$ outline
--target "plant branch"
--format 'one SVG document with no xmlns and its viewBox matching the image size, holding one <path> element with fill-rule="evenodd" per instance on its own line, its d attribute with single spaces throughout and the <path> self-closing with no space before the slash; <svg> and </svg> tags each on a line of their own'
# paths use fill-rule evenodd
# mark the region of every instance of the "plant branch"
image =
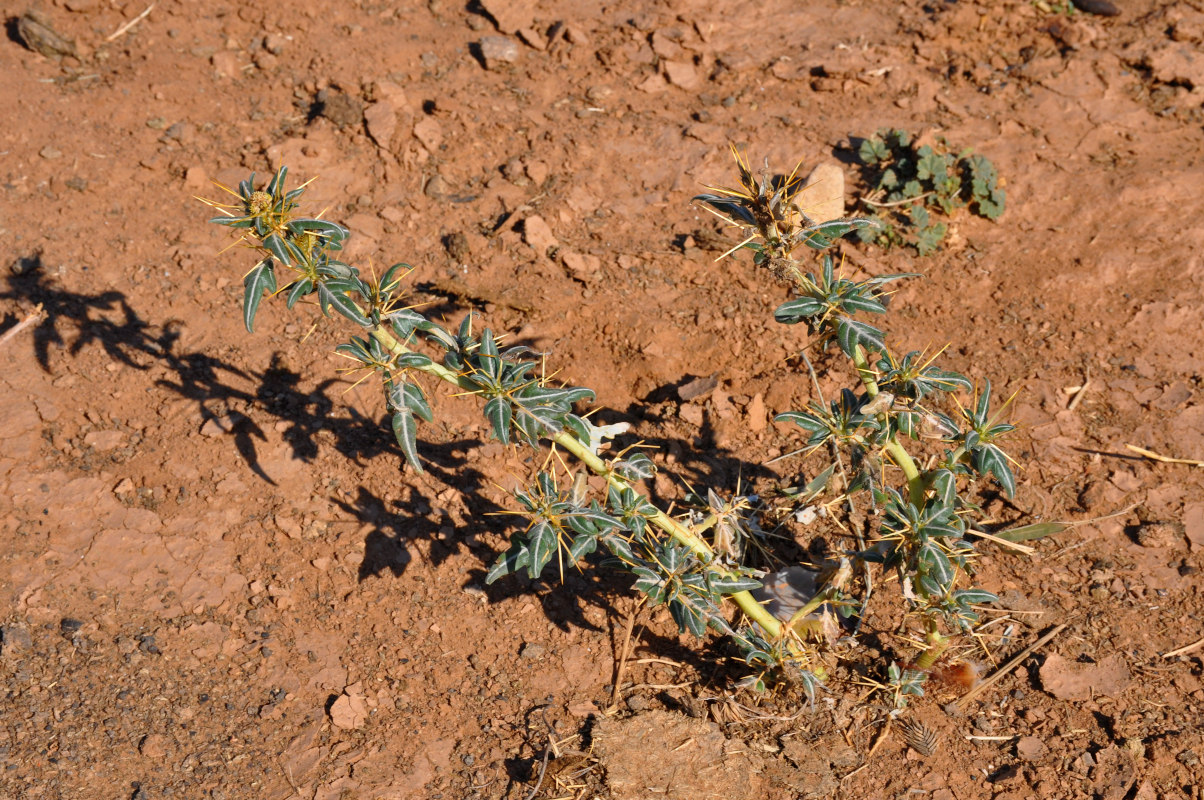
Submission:
<svg viewBox="0 0 1204 800">
<path fill-rule="evenodd" d="M 898 441 L 893 434 L 884 449 L 903 471 L 907 481 L 910 501 L 919 508 L 924 502 L 924 492 L 923 479 L 919 469 L 914 460 L 908 452 Z M 868 396 L 873 400 L 880 392 L 874 372 L 862 347 L 858 345 L 854 349 L 852 360 Z"/>
<path fill-rule="evenodd" d="M 628 483 L 611 469 L 606 462 L 568 432 L 562 430 L 548 437 L 554 444 L 570 453 L 595 474 L 605 478 L 610 485 L 617 489 L 629 488 Z M 709 565 L 714 561 L 715 555 L 709 546 L 685 525 L 659 510 L 649 521 L 694 553 L 700 560 Z M 728 595 L 746 615 L 760 626 L 771 638 L 781 636 L 781 624 L 747 590 Z M 465 377 L 442 365 L 433 362 L 424 366 L 413 367 L 467 391 L 476 392 L 479 388 Z M 371 335 L 387 349 L 396 354 L 413 352 L 380 325 L 371 330 Z M 716 565 L 712 569 L 722 569 Z"/>
</svg>

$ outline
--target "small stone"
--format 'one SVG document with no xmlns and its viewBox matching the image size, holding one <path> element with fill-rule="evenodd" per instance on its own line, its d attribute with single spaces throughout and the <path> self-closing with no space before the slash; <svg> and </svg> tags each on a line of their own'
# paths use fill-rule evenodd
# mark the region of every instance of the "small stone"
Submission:
<svg viewBox="0 0 1204 800">
<path fill-rule="evenodd" d="M 699 405 L 691 403 L 683 403 L 679 409 L 679 417 L 684 421 L 693 426 L 698 427 L 702 426 L 705 418 L 703 408 Z"/>
<path fill-rule="evenodd" d="M 270 53 L 274 55 L 280 55 L 289 41 L 290 37 L 277 33 L 270 33 L 264 37 L 263 44 L 264 48 Z"/>
<path fill-rule="evenodd" d="M 365 116 L 362 101 L 337 87 L 332 86 L 318 92 L 315 98 L 316 102 L 318 115 L 327 119 L 341 129 L 359 125 Z"/>
<path fill-rule="evenodd" d="M 547 179 L 549 172 L 548 166 L 545 162 L 539 161 L 533 161 L 525 164 L 525 171 L 528 178 L 536 185 L 541 185 Z"/>
<path fill-rule="evenodd" d="M 159 734 L 149 734 L 141 740 L 139 747 L 139 751 L 142 756 L 152 759 L 160 759 L 167 755 L 169 742 L 166 736 Z"/>
<path fill-rule="evenodd" d="M 345 730 L 361 729 L 367 720 L 368 709 L 364 698 L 358 694 L 354 695 L 343 693 L 332 705 L 330 711 L 331 722 L 335 727 Z"/>
<path fill-rule="evenodd" d="M 750 401 L 746 409 L 749 431 L 756 433 L 765 429 L 767 425 L 767 420 L 766 409 L 763 397 L 761 393 L 756 393 Z"/>
<path fill-rule="evenodd" d="M 5 625 L 0 627 L 0 653 L 6 656 L 28 650 L 32 648 L 32 639 L 28 631 L 25 627 L 17 625 Z"/>
<path fill-rule="evenodd" d="M 816 166 L 808 176 L 798 202 L 804 213 L 817 224 L 844 217 L 844 201 L 845 182 L 843 170 L 838 164 L 828 162 Z"/>
<path fill-rule="evenodd" d="M 601 266 L 600 259 L 596 256 L 567 251 L 562 254 L 562 261 L 569 271 L 572 277 L 583 282 L 588 282 L 595 278 Z"/>
<path fill-rule="evenodd" d="M 426 150 L 433 153 L 437 150 L 442 142 L 442 131 L 438 121 L 430 117 L 425 117 L 414 124 L 413 133 Z"/>
<path fill-rule="evenodd" d="M 500 36 L 485 36 L 480 40 L 479 45 L 481 56 L 487 69 L 495 69 L 505 64 L 517 62 L 519 55 L 518 43 L 508 37 Z"/>
<path fill-rule="evenodd" d="M 46 57 L 58 59 L 64 56 L 77 57 L 81 55 L 80 50 L 74 41 L 65 38 L 55 30 L 48 16 L 35 9 L 28 9 L 16 20 L 16 31 L 19 38 L 32 50 Z"/>
<path fill-rule="evenodd" d="M 209 180 L 206 171 L 200 166 L 194 165 L 187 168 L 185 174 L 185 186 L 189 189 L 203 189 Z"/>
<path fill-rule="evenodd" d="M 1017 756 L 1022 760 L 1032 762 L 1037 761 L 1046 753 L 1046 747 L 1043 741 L 1037 737 L 1027 736 L 1017 740 L 1016 747 Z"/>
<path fill-rule="evenodd" d="M 520 657 L 528 659 L 535 659 L 540 657 L 545 654 L 546 648 L 541 645 L 533 643 L 525 643 L 520 652 Z"/>
<path fill-rule="evenodd" d="M 583 29 L 576 25 L 572 24 L 567 24 L 564 29 L 564 38 L 573 45 L 584 46 L 590 44 L 590 38 Z"/>
<path fill-rule="evenodd" d="M 1079 10 L 1091 14 L 1102 16 L 1118 16 L 1121 9 L 1109 0 L 1073 0 L 1073 5 Z"/>
<path fill-rule="evenodd" d="M 534 21 L 534 0 L 480 0 L 480 6 L 495 22 L 499 31 L 506 33 L 513 34 L 524 28 L 530 28 Z"/>
<path fill-rule="evenodd" d="M 164 133 L 164 138 L 181 142 L 186 144 L 194 139 L 196 130 L 194 126 L 186 122 L 178 122 L 169 126 Z"/>
<path fill-rule="evenodd" d="M 547 222 L 541 216 L 533 215 L 523 221 L 523 233 L 524 241 L 540 255 L 546 255 L 549 249 L 557 247 L 559 243 Z"/>
<path fill-rule="evenodd" d="M 1161 548 L 1172 547 L 1180 538 L 1180 533 L 1173 524 L 1164 522 L 1148 522 L 1139 526 L 1136 531 L 1136 537 L 1139 544 L 1144 547 L 1151 548 Z"/>
<path fill-rule="evenodd" d="M 62 157 L 62 151 L 57 149 L 50 145 L 46 145 L 39 151 L 39 155 L 46 160 L 55 160 Z"/>
<path fill-rule="evenodd" d="M 706 396 L 712 392 L 718 385 L 718 379 L 714 376 L 696 378 L 678 387 L 677 392 L 679 399 L 686 402 L 690 402 Z"/>
<path fill-rule="evenodd" d="M 241 415 L 236 416 L 232 413 L 219 417 L 211 418 L 202 425 L 200 432 L 203 436 L 210 438 L 216 438 L 233 431 L 240 420 Z"/>
<path fill-rule="evenodd" d="M 639 90 L 649 94 L 658 94 L 666 91 L 669 85 L 667 80 L 661 73 L 657 72 L 649 76 L 637 86 Z"/>
<path fill-rule="evenodd" d="M 464 263 L 471 257 L 471 249 L 469 241 L 466 235 L 462 231 L 457 231 L 446 235 L 443 239 L 444 247 L 449 256 L 458 263 Z"/>
<path fill-rule="evenodd" d="M 367 106 L 364 112 L 364 118 L 369 136 L 382 148 L 388 150 L 397 128 L 397 109 L 391 101 L 383 100 Z"/>
<path fill-rule="evenodd" d="M 522 41 L 529 46 L 537 50 L 542 51 L 546 50 L 547 46 L 547 41 L 537 30 L 530 28 L 524 28 L 517 31 L 517 34 Z"/>
<path fill-rule="evenodd" d="M 631 696 L 626 699 L 626 703 L 629 709 L 634 712 L 640 712 L 647 711 L 651 706 L 651 702 L 646 696 L 636 694 Z"/>
<path fill-rule="evenodd" d="M 665 71 L 665 75 L 669 83 L 687 91 L 695 89 L 702 83 L 697 70 L 692 63 L 679 61 L 663 61 L 662 65 Z"/>
<path fill-rule="evenodd" d="M 230 51 L 220 51 L 211 55 L 211 63 L 217 73 L 220 77 L 232 79 L 241 76 L 241 66 L 239 57 L 237 53 Z"/>
<path fill-rule="evenodd" d="M 1204 503 L 1189 503 L 1184 507 L 1183 516 L 1183 522 L 1186 536 L 1190 543 L 1193 552 L 1198 552 L 1204 550 Z"/>
<path fill-rule="evenodd" d="M 115 449 L 123 443 L 124 435 L 121 431 L 111 430 L 104 431 L 92 431 L 85 435 L 84 440 L 84 444 L 93 449 L 99 452 L 103 452 Z"/>
<path fill-rule="evenodd" d="M 1069 701 L 1085 700 L 1101 695 L 1113 697 L 1123 692 L 1131 683 L 1131 674 L 1119 653 L 1108 656 L 1097 663 L 1091 664 L 1073 662 L 1055 653 L 1047 656 L 1039 671 L 1042 688 L 1060 700 Z"/>
<path fill-rule="evenodd" d="M 428 180 L 423 193 L 428 197 L 435 200 L 445 200 L 451 193 L 451 188 L 447 181 L 439 174 L 435 174 Z"/>
<path fill-rule="evenodd" d="M 121 480 L 113 489 L 113 493 L 118 496 L 128 495 L 132 494 L 136 491 L 136 487 L 130 478 L 126 477 Z"/>
</svg>

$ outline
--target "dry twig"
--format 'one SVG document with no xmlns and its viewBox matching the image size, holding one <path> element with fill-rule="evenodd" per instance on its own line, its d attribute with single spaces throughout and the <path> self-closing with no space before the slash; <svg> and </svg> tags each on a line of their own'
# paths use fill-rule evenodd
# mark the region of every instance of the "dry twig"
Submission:
<svg viewBox="0 0 1204 800">
<path fill-rule="evenodd" d="M 0 338 L 0 348 L 26 328 L 31 326 L 37 322 L 43 315 L 43 305 L 39 303 L 29 315 L 7 331 Z"/>
<path fill-rule="evenodd" d="M 1086 370 L 1084 382 L 1081 386 L 1074 388 L 1074 394 L 1067 407 L 1067 411 L 1074 411 L 1080 403 L 1091 385 L 1090 370 L 1089 366 Z"/>
<path fill-rule="evenodd" d="M 645 598 L 641 596 L 634 604 L 628 615 L 624 636 L 624 640 L 616 667 L 610 706 L 611 710 L 617 706 L 620 693 L 621 683 L 630 652 L 630 646 L 635 620 Z"/>
<path fill-rule="evenodd" d="M 1126 448 L 1149 459 L 1165 463 L 1182 464 L 1199 467 L 1204 467 L 1204 461 L 1176 458 L 1162 455 L 1131 444 L 1125 444 Z"/>
<path fill-rule="evenodd" d="M 1187 654 L 1199 649 L 1204 648 L 1204 638 L 1201 639 L 1172 651 L 1162 654 L 1162 658 L 1171 658 Z"/>
<path fill-rule="evenodd" d="M 152 9 L 155 7 L 156 3 L 151 3 L 146 9 L 137 16 L 124 24 L 120 27 L 112 34 L 105 39 L 106 42 L 111 42 L 118 38 L 129 31 L 139 22 L 148 16 Z"/>
</svg>

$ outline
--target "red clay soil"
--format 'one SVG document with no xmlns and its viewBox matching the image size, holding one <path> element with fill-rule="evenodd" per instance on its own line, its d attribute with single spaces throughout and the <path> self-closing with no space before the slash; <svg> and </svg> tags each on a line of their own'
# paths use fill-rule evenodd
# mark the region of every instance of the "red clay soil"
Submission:
<svg viewBox="0 0 1204 800">
<path fill-rule="evenodd" d="M 56 0 L 31 17 L 10 3 L 0 53 L 0 261 L 0 468 L 0 798 L 933 798 L 1202 798 L 1204 469 L 1138 456 L 1126 444 L 1179 459 L 1204 459 L 1204 208 L 1204 3 L 1115 0 L 1119 16 L 1064 11 L 1062 3 L 681 0 L 376 3 L 153 3 Z M 1007 183 L 1007 211 L 997 223 L 961 215 L 938 255 L 842 244 L 847 273 L 924 272 L 897 292 L 885 323 L 899 351 L 950 344 L 942 364 L 1015 393 L 1017 498 L 987 506 L 1001 521 L 1087 521 L 1018 553 L 984 542 L 979 585 L 1004 597 L 970 653 L 988 672 L 1061 623 L 1067 627 L 960 712 L 935 690 L 887 725 L 890 700 L 854 682 L 913 652 L 885 611 L 813 704 L 794 691 L 761 696 L 738 690 L 725 644 L 680 638 L 663 608 L 637 614 L 620 691 L 611 689 L 632 606 L 629 577 L 597 570 L 548 581 L 482 579 L 511 529 L 509 494 L 537 457 L 493 442 L 473 401 L 437 394 L 437 422 L 420 430 L 425 475 L 404 467 L 375 389 L 351 386 L 332 350 L 346 328 L 265 303 L 252 335 L 241 326 L 241 277 L 252 263 L 193 197 L 287 163 L 316 209 L 353 230 L 349 259 L 362 266 L 412 262 L 414 297 L 453 323 L 469 310 L 543 352 L 567 382 L 596 388 L 605 421 L 629 420 L 672 474 L 652 487 L 662 501 L 681 500 L 684 482 L 731 492 L 741 479 L 783 482 L 813 475 L 815 460 L 763 461 L 799 447 L 798 430 L 768 420 L 813 398 L 800 351 L 806 333 L 771 321 L 786 292 L 744 258 L 713 259 L 735 241 L 689 200 L 704 183 L 732 183 L 729 141 L 777 169 L 842 164 L 850 212 L 864 212 L 855 144 L 886 125 L 938 137 L 989 157 Z M 687 401 L 675 387 L 713 375 L 715 388 Z"/>
</svg>

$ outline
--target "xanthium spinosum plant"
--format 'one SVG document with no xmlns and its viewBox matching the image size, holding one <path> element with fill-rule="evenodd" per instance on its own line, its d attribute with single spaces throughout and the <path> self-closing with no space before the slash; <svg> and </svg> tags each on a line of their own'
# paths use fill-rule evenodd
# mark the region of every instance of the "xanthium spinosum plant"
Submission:
<svg viewBox="0 0 1204 800">
<path fill-rule="evenodd" d="M 861 618 L 872 568 L 895 572 L 901 601 L 922 630 L 921 656 L 904 669 L 893 663 L 888 674 L 897 698 L 921 692 L 926 671 L 949 644 L 949 635 L 969 631 L 978 619 L 976 608 L 997 598 L 970 585 L 975 548 L 967 538 L 967 519 L 978 510 L 966 493 L 974 481 L 988 477 L 1010 496 L 1015 475 L 997 441 L 1012 428 L 991 411 L 991 384 L 976 392 L 966 376 L 936 367 L 922 352 L 892 353 L 885 332 L 865 319 L 885 312 L 884 286 L 914 274 L 885 275 L 854 281 L 840 275 L 829 249 L 845 234 L 875 228 L 873 219 L 843 219 L 816 224 L 798 206 L 798 169 L 788 177 L 756 176 L 735 148 L 740 188 L 713 188 L 695 200 L 744 234 L 732 252 L 749 250 L 756 264 L 791 288 L 793 297 L 773 311 L 777 323 L 805 326 L 816 348 L 836 348 L 850 363 L 855 384 L 829 403 L 820 399 L 775 417 L 802 429 L 806 451 L 828 452 L 833 460 L 801 489 L 782 491 L 787 502 L 808 503 L 825 493 L 836 496 L 825 508 L 867 497 L 872 530 L 825 570 L 811 570 L 776 559 L 761 523 L 766 506 L 708 489 L 698 511 L 677 518 L 658 508 L 640 486 L 657 468 L 644 450 L 632 444 L 607 455 L 602 441 L 625 433 L 627 425 L 594 425 L 581 408 L 595 398 L 588 388 L 563 385 L 544 375 L 538 355 L 523 347 L 506 347 L 488 327 L 478 331 L 470 312 L 455 329 L 444 328 L 407 304 L 402 282 L 412 267 L 395 263 L 376 280 L 337 258 L 350 233 L 334 222 L 301 215 L 298 202 L 304 188 L 286 189 L 286 167 L 259 188 L 252 177 L 240 183 L 228 202 L 204 201 L 221 212 L 213 222 L 232 228 L 259 258 L 244 278 L 243 321 L 250 332 L 263 297 L 283 297 L 287 308 L 315 298 L 321 315 L 342 317 L 353 331 L 336 350 L 381 384 L 397 444 L 412 469 L 422 472 L 417 429 L 435 418 L 425 385 L 443 383 L 480 400 L 493 438 L 504 444 L 553 451 L 527 485 L 513 494 L 524 521 L 487 574 L 489 583 L 521 571 L 531 577 L 609 563 L 631 572 L 635 588 L 653 604 L 666 606 L 681 631 L 703 636 L 709 628 L 731 638 L 750 668 L 744 685 L 759 687 L 788 679 L 812 694 L 825 676 L 824 655 L 838 626 L 831 612 Z M 605 491 L 594 491 L 583 477 L 589 473 L 603 478 Z M 860 579 L 867 584 L 860 606 L 850 589 Z M 922 467 L 908 447 L 930 450 Z M 576 462 L 577 472 L 552 466 Z M 965 406 L 955 397 L 970 392 Z M 817 255 L 819 269 L 807 271 Z"/>
</svg>

